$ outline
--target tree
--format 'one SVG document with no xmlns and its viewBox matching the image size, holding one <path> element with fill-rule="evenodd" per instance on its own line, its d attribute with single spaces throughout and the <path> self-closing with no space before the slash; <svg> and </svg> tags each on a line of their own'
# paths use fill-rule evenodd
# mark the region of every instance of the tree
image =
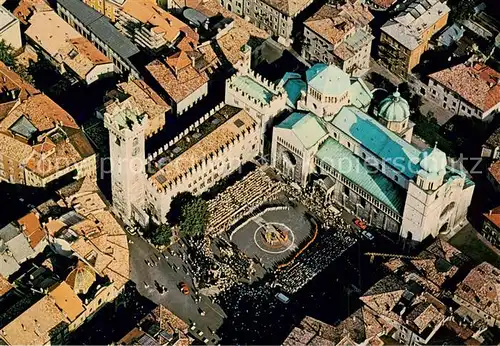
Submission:
<svg viewBox="0 0 500 346">
<path fill-rule="evenodd" d="M 5 65 L 11 67 L 15 66 L 16 61 L 15 63 L 14 51 L 13 47 L 5 42 L 6 41 L 2 39 L 1 41 L 0 39 L 0 60 L 5 63 Z"/>
<path fill-rule="evenodd" d="M 476 6 L 477 0 L 449 0 L 448 5 L 451 9 L 451 13 L 452 21 L 457 21 L 465 20 L 471 18 L 474 12 L 474 7 Z"/>
<path fill-rule="evenodd" d="M 152 231 L 150 238 L 151 242 L 155 245 L 159 246 L 163 245 L 167 245 L 170 243 L 170 239 L 172 235 L 172 232 L 170 226 L 166 224 L 162 224 Z"/>
<path fill-rule="evenodd" d="M 181 192 L 175 196 L 172 200 L 169 211 L 166 216 L 169 223 L 173 225 L 179 224 L 181 217 L 181 213 L 182 207 L 191 201 L 195 198 L 190 192 Z"/>
<path fill-rule="evenodd" d="M 208 206 L 207 202 L 200 197 L 195 197 L 182 206 L 181 210 L 180 221 L 180 232 L 181 236 L 193 236 L 200 235 L 204 234 L 206 226 L 208 219 Z"/>
<path fill-rule="evenodd" d="M 32 83 L 33 80 L 25 66 L 17 64 L 14 54 L 14 48 L 8 44 L 2 39 L 0 42 L 0 59 L 5 65 L 9 67 L 26 81 Z"/>
</svg>

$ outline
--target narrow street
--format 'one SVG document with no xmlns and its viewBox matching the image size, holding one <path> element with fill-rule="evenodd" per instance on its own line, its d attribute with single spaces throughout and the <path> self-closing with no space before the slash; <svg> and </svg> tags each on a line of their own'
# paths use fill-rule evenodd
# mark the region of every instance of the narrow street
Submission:
<svg viewBox="0 0 500 346">
<path fill-rule="evenodd" d="M 137 286 L 139 293 L 157 304 L 162 304 L 190 325 L 192 334 L 202 340 L 207 337 L 209 344 L 216 344 L 220 339 L 213 333 L 221 325 L 225 315 L 219 306 L 211 302 L 209 298 L 199 295 L 199 302 L 194 302 L 197 297 L 191 278 L 186 272 L 186 268 L 182 259 L 177 255 L 171 255 L 165 252 L 165 256 L 149 244 L 142 237 L 127 235 L 133 243 L 129 243 L 131 274 L 131 279 Z M 178 287 L 181 282 L 186 283 L 190 290 L 189 295 L 184 295 Z M 171 248 L 173 252 L 179 254 L 184 250 L 176 243 Z M 155 281 L 161 286 L 165 286 L 168 290 L 165 294 L 160 294 Z M 200 315 L 201 310 L 205 312 L 205 316 Z"/>
</svg>

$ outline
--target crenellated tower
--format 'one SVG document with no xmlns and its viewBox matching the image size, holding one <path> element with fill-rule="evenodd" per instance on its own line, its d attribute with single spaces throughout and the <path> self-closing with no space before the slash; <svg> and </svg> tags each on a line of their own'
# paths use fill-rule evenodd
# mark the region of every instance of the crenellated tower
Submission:
<svg viewBox="0 0 500 346">
<path fill-rule="evenodd" d="M 147 118 L 146 114 L 142 114 L 132 103 L 127 100 L 119 104 L 104 114 L 104 118 L 105 126 L 109 132 L 111 167 L 112 197 L 114 210 L 122 218 L 125 223 L 130 224 L 137 222 L 143 225 L 148 224 L 148 218 L 144 211 L 145 195 L 145 181 L 146 177 L 145 168 L 145 145 L 144 134 L 147 124 Z"/>
</svg>

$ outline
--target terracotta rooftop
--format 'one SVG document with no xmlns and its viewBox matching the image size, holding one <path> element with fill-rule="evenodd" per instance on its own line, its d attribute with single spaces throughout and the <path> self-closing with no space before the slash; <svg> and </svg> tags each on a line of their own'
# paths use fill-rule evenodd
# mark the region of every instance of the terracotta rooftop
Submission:
<svg viewBox="0 0 500 346">
<path fill-rule="evenodd" d="M 0 337 L 4 339 L 9 345 L 43 345 L 51 341 L 51 331 L 55 328 L 70 322 L 63 313 L 56 305 L 53 299 L 47 295 L 34 304 L 6 326 L 0 332 Z"/>
<path fill-rule="evenodd" d="M 238 15 L 221 6 L 220 2 L 216 0 L 208 0 L 206 1 L 200 1 L 199 5 L 195 8 L 199 11 L 210 17 L 220 13 L 224 17 L 233 19 L 233 26 L 228 32 L 217 39 L 219 45 L 225 58 L 233 65 L 240 60 L 240 51 L 241 47 L 247 44 L 254 49 L 270 36 L 265 30 L 258 28 Z M 207 45 L 204 47 L 208 47 L 211 45 Z"/>
<path fill-rule="evenodd" d="M 49 290 L 48 294 L 54 301 L 58 308 L 62 310 L 65 315 L 70 321 L 74 321 L 85 309 L 82 302 L 78 296 L 74 292 L 72 288 L 64 281 L 62 281 L 54 286 Z"/>
<path fill-rule="evenodd" d="M 35 248 L 45 237 L 45 233 L 42 229 L 38 216 L 34 212 L 30 212 L 18 220 L 19 225 L 20 225 L 24 234 L 28 240 L 31 248 Z"/>
<path fill-rule="evenodd" d="M 27 19 L 33 12 L 52 11 L 52 8 L 43 0 L 21 0 L 18 5 L 13 12 L 14 16 L 18 18 L 23 24 L 27 25 L 28 23 Z"/>
<path fill-rule="evenodd" d="M 0 86 L 1 90 L 5 91 L 20 90 L 19 98 L 23 99 L 30 95 L 41 93 L 38 90 L 28 83 L 23 80 L 20 76 L 8 68 L 4 63 L 0 61 Z"/>
<path fill-rule="evenodd" d="M 486 219 L 487 219 L 493 224 L 497 227 L 500 228 L 500 206 L 499 206 L 489 211 L 491 212 L 485 213 L 483 214 Z"/>
<path fill-rule="evenodd" d="M 410 325 L 414 328 L 419 335 L 426 338 L 433 328 L 434 328 L 444 320 L 446 316 L 433 304 L 427 301 L 422 301 L 414 304 L 410 307 L 410 309 L 406 315 L 406 319 Z"/>
<path fill-rule="evenodd" d="M 349 0 L 343 5 L 324 5 L 312 16 L 303 24 L 322 37 L 331 44 L 336 45 L 344 40 L 348 34 L 352 34 L 356 29 L 366 27 L 373 18 L 373 16 L 365 5 L 358 1 L 353 1 Z"/>
<path fill-rule="evenodd" d="M 154 2 L 146 0 L 130 0 L 125 2 L 122 10 L 142 23 L 150 25 L 153 32 L 157 33 L 161 33 L 167 42 L 172 43 L 182 34 L 191 40 L 195 46 L 197 45 L 199 38 L 198 34 L 186 24 L 171 14 L 164 10 Z"/>
<path fill-rule="evenodd" d="M 388 275 L 374 284 L 360 299 L 362 302 L 378 314 L 388 317 L 394 320 L 399 320 L 400 316 L 396 313 L 393 310 L 402 297 L 405 290 L 405 286 L 403 282 L 393 275 Z"/>
<path fill-rule="evenodd" d="M 379 7 L 385 9 L 387 9 L 393 5 L 397 0 L 369 0 L 378 6 Z"/>
<path fill-rule="evenodd" d="M 42 12 L 35 12 L 29 20 L 29 26 L 25 33 L 29 38 L 43 48 L 44 51 L 57 61 L 59 60 L 57 54 L 60 48 L 65 45 L 68 40 L 74 39 L 83 37 L 71 25 L 66 22 L 54 11 L 44 11 Z"/>
<path fill-rule="evenodd" d="M 32 152 L 32 147 L 8 135 L 0 133 L 0 155 L 1 155 L 15 161 L 15 162 L 22 163 L 26 161 Z"/>
<path fill-rule="evenodd" d="M 80 78 L 85 79 L 88 73 L 95 67 L 99 65 L 112 63 L 112 61 L 100 51 L 89 41 L 83 37 L 78 37 L 80 38 L 71 39 L 66 42 L 66 44 L 61 47 L 58 52 L 62 57 L 65 64 L 75 72 Z"/>
<path fill-rule="evenodd" d="M 355 311 L 347 318 L 336 325 L 330 325 L 308 316 L 304 318 L 296 328 L 294 328 L 285 341 L 283 345 L 343 345 L 342 341 L 347 337 L 353 342 L 350 343 L 362 344 L 366 341 L 375 337 L 386 329 L 386 326 L 382 319 L 372 310 L 365 306 Z"/>
<path fill-rule="evenodd" d="M 458 286 L 454 294 L 480 310 L 498 320 L 500 319 L 500 270 L 486 262 L 484 262 L 472 269 L 466 277 Z"/>
<path fill-rule="evenodd" d="M 4 296 L 7 293 L 13 288 L 12 284 L 5 278 L 1 275 L 0 276 L 0 297 Z"/>
<path fill-rule="evenodd" d="M 295 17 L 311 3 L 307 0 L 264 0 L 265 3 L 277 10 L 283 14 L 291 17 Z"/>
<path fill-rule="evenodd" d="M 174 331 L 178 330 L 187 334 L 189 326 L 181 319 L 164 306 L 160 305 L 153 310 L 152 314 L 160 324 L 160 328 Z"/>
<path fill-rule="evenodd" d="M 498 185 L 499 183 L 500 185 L 500 160 L 499 160 L 490 165 L 490 166 L 488 169 L 489 174 L 494 178 Z"/>
<path fill-rule="evenodd" d="M 106 205 L 100 196 L 95 192 L 93 193 L 83 194 L 71 200 L 72 205 L 79 207 L 78 212 L 88 218 L 72 226 L 70 228 L 80 236 L 71 246 L 72 250 L 77 253 L 79 257 L 85 259 L 85 262 L 92 266 L 96 272 L 103 276 L 108 276 L 118 289 L 124 286 L 130 277 L 130 269 L 128 243 L 126 235 L 122 227 L 110 211 L 106 210 Z M 87 210 L 89 214 L 82 214 L 81 210 Z"/>
<path fill-rule="evenodd" d="M 164 126 L 166 114 L 170 111 L 170 107 L 151 87 L 141 80 L 134 80 L 124 83 L 118 84 L 118 88 L 133 98 L 138 108 L 140 113 L 146 113 L 148 117 L 148 129 L 145 134 L 152 134 Z"/>
<path fill-rule="evenodd" d="M 11 111 L 0 123 L 0 131 L 8 131 L 13 124 L 21 117 L 23 116 L 28 120 L 41 132 L 53 129 L 57 124 L 75 129 L 79 128 L 75 121 L 69 114 L 46 95 L 44 94 L 36 94 L 29 97 L 11 110 Z"/>
<path fill-rule="evenodd" d="M 173 160 L 167 164 L 150 178 L 159 189 L 166 187 L 176 179 L 181 176 L 203 159 L 233 140 L 238 136 L 248 131 L 256 124 L 246 111 L 240 109 L 238 112 L 206 136 L 202 138 L 196 143 Z"/>
<path fill-rule="evenodd" d="M 62 128 L 57 128 L 45 134 L 57 142 L 56 144 L 47 149 L 52 149 L 49 151 L 42 150 L 40 153 L 35 150 L 35 154 L 30 157 L 26 164 L 26 168 L 41 177 L 48 177 L 56 172 L 71 166 L 95 154 L 93 149 L 90 144 L 85 135 L 80 129 Z"/>
<path fill-rule="evenodd" d="M 208 77 L 206 72 L 198 72 L 191 64 L 180 70 L 175 71 L 170 68 L 164 63 L 163 63 L 158 60 L 155 60 L 147 65 L 146 68 L 167 94 L 177 103 L 183 100 L 208 82 Z"/>
<path fill-rule="evenodd" d="M 428 77 L 443 85 L 447 88 L 457 93 L 465 100 L 477 108 L 485 112 L 500 103 L 500 73 L 493 69 L 483 64 L 476 64 L 473 66 L 468 66 L 464 63 L 450 68 L 433 73 Z"/>
<path fill-rule="evenodd" d="M 438 257 L 443 259 L 456 266 L 459 267 L 470 259 L 459 250 L 446 241 L 443 237 L 438 237 L 428 248 L 427 246 L 427 251 Z"/>
<path fill-rule="evenodd" d="M 422 274 L 425 277 L 437 285 L 437 286 L 442 287 L 445 282 L 453 276 L 455 275 L 459 268 L 451 264 L 443 259 L 439 258 L 426 258 L 424 259 L 415 259 L 410 261 Z"/>
</svg>

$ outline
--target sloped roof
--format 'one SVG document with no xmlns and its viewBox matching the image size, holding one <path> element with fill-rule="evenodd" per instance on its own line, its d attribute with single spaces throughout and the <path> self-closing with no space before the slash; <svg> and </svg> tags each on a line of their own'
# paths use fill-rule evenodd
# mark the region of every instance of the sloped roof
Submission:
<svg viewBox="0 0 500 346">
<path fill-rule="evenodd" d="M 307 84 L 304 82 L 299 74 L 291 72 L 286 72 L 282 79 L 281 78 L 280 83 L 283 87 L 287 93 L 288 98 L 287 99 L 287 105 L 291 107 L 296 108 L 298 99 L 300 99 L 302 92 L 307 90 Z"/>
<path fill-rule="evenodd" d="M 283 14 L 293 17 L 300 13 L 309 4 L 309 0 L 264 0 L 265 3 L 277 10 Z"/>
<path fill-rule="evenodd" d="M 253 98 L 265 104 L 269 104 L 275 95 L 272 90 L 254 80 L 254 79 L 247 76 L 236 76 L 233 81 L 233 85 L 241 90 Z"/>
<path fill-rule="evenodd" d="M 381 173 L 373 170 L 369 170 L 364 163 L 349 150 L 330 137 L 321 145 L 316 155 L 317 158 L 324 162 L 351 181 L 362 188 L 385 205 L 398 213 L 402 213 L 405 200 L 403 192 L 401 188 Z"/>
<path fill-rule="evenodd" d="M 87 5 L 83 1 L 77 0 L 57 0 L 57 3 L 67 10 L 95 34 L 99 39 L 107 45 L 118 55 L 124 59 L 127 60 L 135 54 L 139 53 L 139 49 L 126 37 L 119 32 L 109 21 L 105 16 Z"/>
<path fill-rule="evenodd" d="M 500 319 L 500 270 L 487 262 L 483 262 L 470 271 L 464 280 L 460 283 L 455 291 L 455 295 L 456 295 L 478 309 L 498 320 Z"/>
<path fill-rule="evenodd" d="M 411 50 L 415 50 L 422 41 L 423 33 L 450 12 L 450 8 L 443 2 L 436 0 L 417 0 L 410 3 L 404 11 L 400 13 L 395 17 L 391 19 L 382 26 L 382 31 L 397 41 L 405 47 Z"/>
<path fill-rule="evenodd" d="M 409 178 L 413 178 L 419 170 L 420 151 L 412 145 L 388 129 L 373 118 L 355 107 L 351 106 L 346 106 L 335 116 L 331 123 L 343 132 L 360 143 L 367 149 L 371 151 L 403 174 Z"/>
<path fill-rule="evenodd" d="M 322 138 L 328 133 L 326 131 L 314 115 L 309 114 L 305 114 L 294 112 L 289 116 L 282 122 L 277 126 L 278 128 L 289 129 L 293 131 L 293 132 L 302 143 L 304 147 L 308 149 L 313 146 Z"/>
<path fill-rule="evenodd" d="M 51 297 L 47 295 L 34 304 L 2 329 L 0 333 L 5 341 L 11 345 L 43 345 L 50 341 L 50 334 L 53 329 L 63 324 L 69 324 L 69 321 L 60 309 L 56 305 Z"/>
<path fill-rule="evenodd" d="M 447 88 L 455 92 L 468 102 L 484 112 L 490 109 L 500 103 L 500 73 L 490 67 L 483 64 L 476 64 L 473 66 L 468 66 L 465 64 L 461 64 L 430 74 L 429 77 L 443 85 Z"/>
<path fill-rule="evenodd" d="M 50 289 L 48 293 L 49 296 L 54 299 L 55 304 L 60 308 L 70 321 L 73 321 L 85 310 L 82 302 L 75 293 L 69 285 L 64 281 L 62 281 Z"/>
<path fill-rule="evenodd" d="M 306 71 L 306 79 L 308 86 L 325 95 L 329 95 L 338 96 L 342 95 L 350 89 L 350 79 L 346 72 L 334 65 L 329 65 L 322 63 L 317 63 Z"/>
</svg>

